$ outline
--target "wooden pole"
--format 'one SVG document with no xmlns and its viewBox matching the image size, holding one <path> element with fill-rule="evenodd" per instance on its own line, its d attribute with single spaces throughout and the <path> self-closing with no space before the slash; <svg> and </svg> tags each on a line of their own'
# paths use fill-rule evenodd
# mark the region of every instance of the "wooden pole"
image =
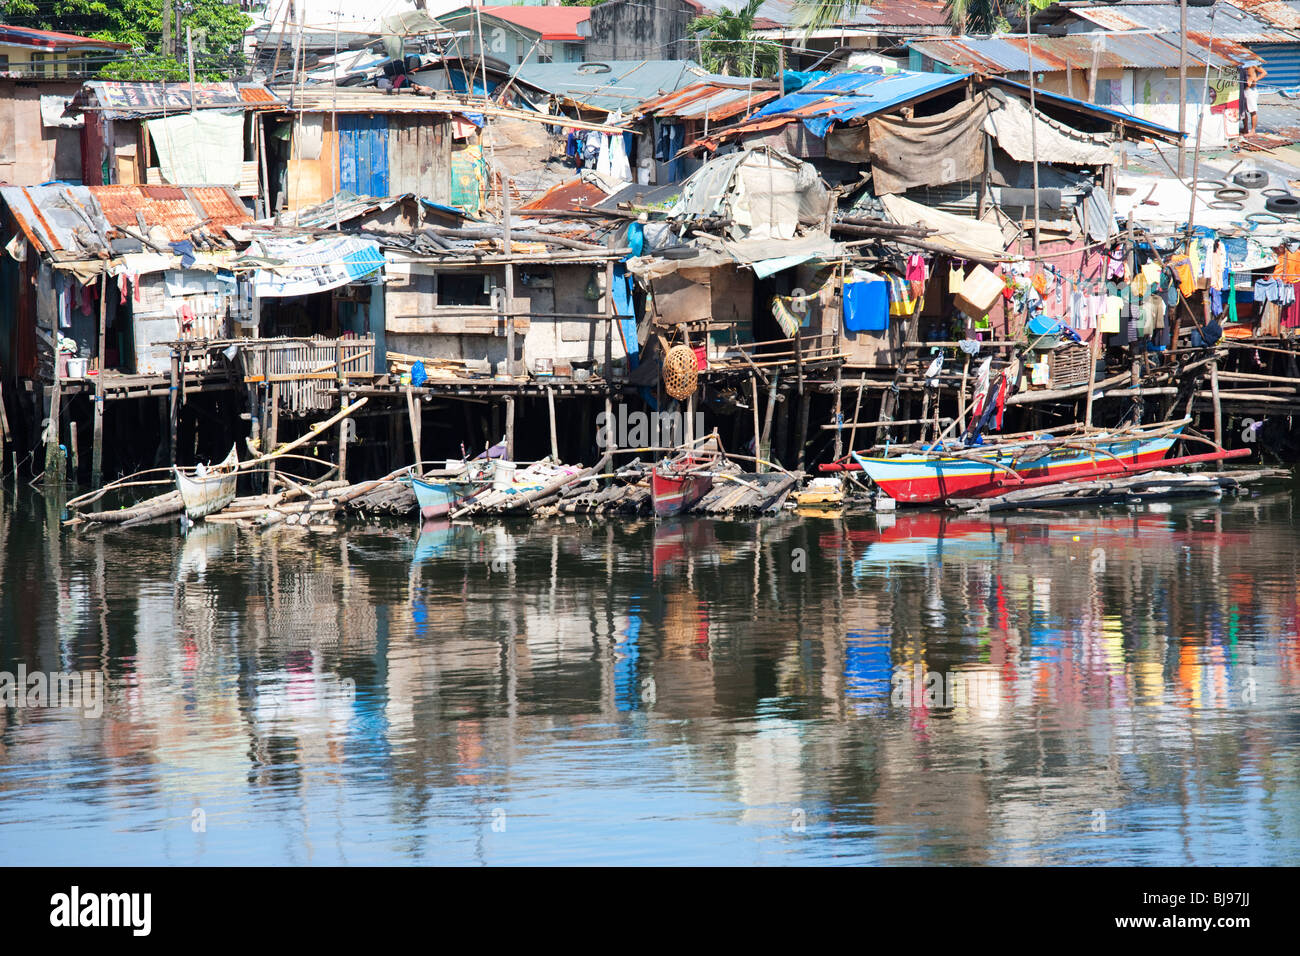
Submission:
<svg viewBox="0 0 1300 956">
<path fill-rule="evenodd" d="M 797 436 L 796 467 L 798 471 L 804 468 L 811 401 L 811 394 L 808 390 L 801 395 Z"/>
<path fill-rule="evenodd" d="M 338 471 L 338 479 L 341 481 L 346 481 L 347 464 L 347 429 L 342 426 L 339 428 L 337 457 Z"/>
<path fill-rule="evenodd" d="M 54 369 L 54 381 L 51 390 L 51 401 L 48 436 L 45 447 L 45 473 L 48 480 L 45 484 L 46 488 L 51 490 L 63 481 L 64 474 L 63 459 L 60 449 L 61 425 L 61 391 L 58 364 L 59 354 L 56 347 Z"/>
<path fill-rule="evenodd" d="M 751 371 L 750 376 L 753 431 L 753 445 L 755 456 L 760 457 L 759 443 L 760 435 L 759 399 L 757 375 Z"/>
<path fill-rule="evenodd" d="M 78 428 L 76 420 L 70 420 L 69 425 L 70 438 L 69 443 L 70 473 L 74 481 L 79 470 L 78 437 Z"/>
<path fill-rule="evenodd" d="M 169 440 L 170 454 L 170 463 L 174 466 L 177 462 L 177 440 L 179 413 L 179 356 L 174 348 L 171 355 L 170 370 L 170 416 L 169 420 L 170 434 Z"/>
<path fill-rule="evenodd" d="M 507 259 L 505 266 L 505 299 L 507 352 L 506 371 L 511 376 L 515 375 L 514 281 L 515 277 L 513 259 L 510 184 L 503 171 L 498 166 L 498 174 L 502 187 L 503 233 L 503 252 Z M 511 411 L 514 404 L 510 403 Z"/>
<path fill-rule="evenodd" d="M 278 442 L 279 402 L 279 383 L 271 383 L 269 389 L 269 402 L 267 432 L 268 438 L 267 453 L 274 451 Z M 276 467 L 275 459 L 269 462 L 267 476 L 268 490 L 272 490 L 271 483 L 275 477 Z M 184 371 L 182 367 L 182 383 L 184 379 Z M 184 393 L 184 388 L 182 384 L 182 397 Z"/>
<path fill-rule="evenodd" d="M 957 416 L 959 434 L 964 434 L 965 428 L 964 422 L 966 415 L 966 392 L 971 358 L 970 355 L 966 355 L 963 367 L 957 405 Z"/>
<path fill-rule="evenodd" d="M 842 456 L 842 365 L 837 364 L 836 368 L 834 418 L 837 427 L 835 435 L 833 457 L 837 460 Z"/>
<path fill-rule="evenodd" d="M 605 278 L 606 292 L 605 303 L 606 309 L 605 366 L 604 378 L 608 382 L 611 376 L 613 329 L 616 311 L 614 305 L 613 285 L 614 281 L 613 260 L 606 261 Z"/>
<path fill-rule="evenodd" d="M 421 418 L 419 406 L 420 402 L 414 396 L 412 386 L 408 384 L 405 391 L 406 400 L 413 453 L 413 461 L 418 469 L 422 461 L 421 436 Z"/>
<path fill-rule="evenodd" d="M 1096 346 L 1099 340 L 1099 336 L 1095 335 L 1088 345 L 1089 358 L 1088 381 L 1088 387 L 1085 410 L 1085 427 L 1089 428 L 1092 426 L 1094 397 L 1096 374 Z"/>
<path fill-rule="evenodd" d="M 560 459 L 558 445 L 558 439 L 554 391 L 553 387 L 547 386 L 547 393 L 551 454 L 552 458 L 558 463 Z"/>
<path fill-rule="evenodd" d="M 507 397 L 505 401 L 505 414 L 506 418 L 505 427 L 506 455 L 508 460 L 515 461 L 515 444 L 514 440 L 515 424 L 515 401 L 513 397 Z"/>
<path fill-rule="evenodd" d="M 1222 411 L 1218 372 L 1218 364 L 1217 359 L 1210 363 L 1211 389 L 1213 405 L 1214 439 L 1217 446 L 1222 447 L 1223 432 L 1222 423 Z M 1216 469 L 1222 471 L 1223 465 L 1221 459 L 1216 465 Z"/>
<path fill-rule="evenodd" d="M 766 461 L 771 461 L 770 448 L 770 439 L 774 410 L 777 399 L 777 387 L 780 369 L 774 369 L 769 385 L 768 398 L 761 438 L 755 456 Z M 759 472 L 766 471 L 766 465 L 759 464 Z"/>
<path fill-rule="evenodd" d="M 107 273 L 102 273 L 101 277 L 98 340 L 98 370 L 95 386 L 92 449 L 91 489 L 98 489 L 101 483 L 102 471 L 103 424 L 104 406 L 104 380 L 107 372 L 105 356 L 106 348 Z"/>
<path fill-rule="evenodd" d="M 617 447 L 617 434 L 615 429 L 611 427 L 607 427 L 606 435 L 607 435 L 606 447 L 604 450 L 606 456 L 611 456 Z M 613 421 L 612 402 L 612 398 L 611 394 L 607 392 L 605 398 L 605 420 L 608 424 Z"/>
</svg>

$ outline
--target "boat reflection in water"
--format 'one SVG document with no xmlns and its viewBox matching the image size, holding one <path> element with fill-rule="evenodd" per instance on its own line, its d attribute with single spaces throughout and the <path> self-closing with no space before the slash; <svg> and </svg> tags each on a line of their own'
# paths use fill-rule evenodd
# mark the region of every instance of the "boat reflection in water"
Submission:
<svg viewBox="0 0 1300 956">
<path fill-rule="evenodd" d="M 1290 759 L 1300 678 L 1297 578 L 1300 538 L 1291 497 L 1130 506 L 1091 513 L 967 517 L 927 512 L 779 518 L 758 522 L 568 520 L 353 528 L 325 535 L 280 526 L 263 532 L 215 525 L 178 535 L 170 523 L 85 536 L 59 534 L 33 498 L 0 512 L 0 670 L 102 669 L 108 686 L 101 720 L 60 709 L 0 708 L 0 861 L 192 863 L 592 862 L 1297 864 L 1300 826 L 1300 768 Z M 194 810 L 206 813 L 207 835 L 190 830 Z"/>
</svg>

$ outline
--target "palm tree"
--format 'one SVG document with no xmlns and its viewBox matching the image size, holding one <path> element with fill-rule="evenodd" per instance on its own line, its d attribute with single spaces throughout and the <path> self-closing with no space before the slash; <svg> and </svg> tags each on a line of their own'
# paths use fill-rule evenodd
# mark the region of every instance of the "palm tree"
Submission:
<svg viewBox="0 0 1300 956">
<path fill-rule="evenodd" d="M 764 0 L 749 0 L 738 12 L 722 6 L 717 13 L 696 17 L 689 22 L 687 30 L 697 38 L 702 66 L 712 72 L 730 76 L 773 76 L 778 68 L 779 45 L 758 39 L 753 32 L 754 18 Z"/>
</svg>

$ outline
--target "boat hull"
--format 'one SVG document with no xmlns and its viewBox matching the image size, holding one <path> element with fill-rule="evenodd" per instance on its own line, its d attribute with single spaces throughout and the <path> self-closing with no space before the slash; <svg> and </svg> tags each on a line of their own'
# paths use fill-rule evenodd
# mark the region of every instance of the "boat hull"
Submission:
<svg viewBox="0 0 1300 956">
<path fill-rule="evenodd" d="M 238 463 L 237 451 L 233 447 L 227 459 L 215 467 L 213 471 L 204 476 L 188 475 L 173 466 L 174 480 L 185 507 L 185 513 L 192 520 L 196 521 L 223 509 L 233 501 L 237 490 L 238 473 L 235 469 Z"/>
<path fill-rule="evenodd" d="M 954 498 L 980 498 L 1000 495 L 1015 487 L 1016 479 L 1007 468 L 1014 467 L 1015 473 L 1025 480 L 1050 478 L 1063 481 L 1114 472 L 1120 462 L 1127 466 L 1145 465 L 1163 459 L 1176 440 L 1176 434 L 1157 437 L 1123 439 L 1098 444 L 1096 452 L 1080 449 L 1057 449 L 1030 460 L 1017 460 L 1017 452 L 1027 446 L 989 453 L 988 460 L 907 455 L 890 458 L 867 458 L 855 455 L 863 470 L 887 496 L 903 504 L 938 504 Z"/>
<path fill-rule="evenodd" d="M 411 477 L 410 482 L 416 497 L 422 519 L 429 520 L 444 517 L 464 504 L 476 491 L 478 486 L 472 483 L 459 481 L 431 482 Z"/>
<path fill-rule="evenodd" d="M 655 513 L 659 517 L 666 517 L 682 513 L 699 501 L 712 488 L 713 480 L 711 475 L 686 474 L 682 475 L 664 474 L 655 469 L 651 476 L 651 482 Z"/>
</svg>

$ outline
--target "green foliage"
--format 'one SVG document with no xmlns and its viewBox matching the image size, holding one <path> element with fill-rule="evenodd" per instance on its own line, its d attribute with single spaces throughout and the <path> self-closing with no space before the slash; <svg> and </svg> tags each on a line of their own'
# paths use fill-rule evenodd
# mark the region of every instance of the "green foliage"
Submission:
<svg viewBox="0 0 1300 956">
<path fill-rule="evenodd" d="M 194 36 L 196 77 L 201 80 L 224 80 L 244 70 L 243 36 L 253 21 L 239 10 L 238 5 L 220 0 L 188 0 L 177 8 L 182 10 L 180 34 L 175 36 L 176 56 L 160 53 L 162 30 L 162 0 L 0 0 L 4 5 L 4 21 L 12 25 L 63 32 L 129 44 L 134 52 L 106 65 L 99 75 L 116 79 L 180 79 L 189 76 L 185 62 L 185 25 L 190 27 Z"/>
<path fill-rule="evenodd" d="M 699 40 L 699 55 L 703 66 L 711 72 L 729 76 L 775 76 L 779 62 L 779 46 L 775 43 L 758 39 L 753 34 L 754 19 L 763 0 L 749 0 L 744 7 L 735 12 L 722 6 L 717 13 L 697 17 L 690 21 L 686 29 Z"/>
</svg>

